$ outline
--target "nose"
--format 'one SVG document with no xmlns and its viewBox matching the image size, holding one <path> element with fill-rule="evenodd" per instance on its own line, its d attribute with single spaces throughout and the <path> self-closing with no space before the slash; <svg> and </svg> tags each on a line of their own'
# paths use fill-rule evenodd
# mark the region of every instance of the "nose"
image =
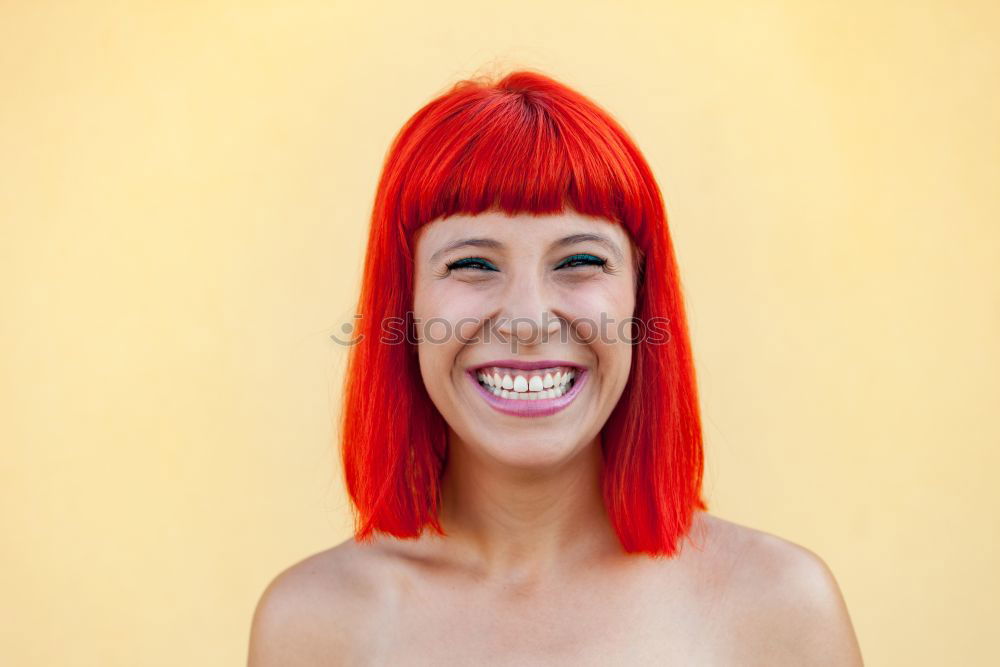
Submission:
<svg viewBox="0 0 1000 667">
<path fill-rule="evenodd" d="M 503 305 L 495 330 L 514 345 L 538 345 L 550 340 L 560 329 L 560 319 L 550 309 L 550 295 L 542 279 L 526 273 L 508 283 L 503 296 Z"/>
</svg>

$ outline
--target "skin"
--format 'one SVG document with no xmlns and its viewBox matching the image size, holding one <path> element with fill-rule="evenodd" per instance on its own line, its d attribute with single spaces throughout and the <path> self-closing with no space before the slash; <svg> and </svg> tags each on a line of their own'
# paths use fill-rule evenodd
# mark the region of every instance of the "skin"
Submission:
<svg viewBox="0 0 1000 667">
<path fill-rule="evenodd" d="M 259 600 L 251 628 L 249 666 L 486 664 L 491 665 L 862 665 L 860 651 L 844 600 L 829 568 L 816 554 L 789 541 L 700 512 L 677 557 L 670 559 L 624 554 L 609 522 L 600 493 L 600 431 L 628 380 L 632 354 L 627 341 L 596 337 L 581 321 L 599 322 L 602 312 L 617 322 L 633 314 L 635 299 L 633 248 L 624 228 L 607 221 L 569 212 L 552 216 L 455 216 L 425 225 L 417 239 L 414 310 L 419 322 L 434 317 L 462 335 L 443 339 L 442 330 L 418 345 L 421 373 L 432 400 L 449 425 L 449 460 L 443 476 L 442 537 L 428 531 L 412 541 L 378 535 L 370 544 L 349 540 L 293 565 L 274 578 Z M 574 402 L 553 416 L 527 418 L 501 414 L 485 403 L 466 374 L 468 367 L 505 358 L 565 360 L 585 367 L 591 375 Z M 495 247 L 443 248 L 471 237 L 493 239 Z M 603 236 L 609 245 L 590 240 L 560 246 L 559 241 L 577 233 Z M 565 260 L 578 254 L 607 261 L 602 266 Z M 471 268 L 447 268 L 453 262 L 473 258 L 486 261 Z M 483 327 L 492 320 L 499 335 L 485 341 Z"/>
</svg>

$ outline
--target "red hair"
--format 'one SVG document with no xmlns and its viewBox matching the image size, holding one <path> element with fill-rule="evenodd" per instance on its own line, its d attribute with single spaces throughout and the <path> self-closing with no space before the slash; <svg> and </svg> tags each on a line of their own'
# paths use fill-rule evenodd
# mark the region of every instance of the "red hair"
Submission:
<svg viewBox="0 0 1000 667">
<path fill-rule="evenodd" d="M 672 556 L 691 526 L 695 509 L 708 509 L 701 492 L 703 465 L 702 435 L 692 354 L 678 272 L 662 196 L 648 164 L 629 136 L 609 114 L 583 95 L 538 72 L 517 70 L 494 82 L 482 79 L 463 80 L 416 112 L 399 131 L 387 154 L 375 197 L 356 322 L 346 373 L 340 431 L 346 486 L 355 508 L 355 539 L 369 539 L 375 530 L 402 538 L 417 537 L 426 525 L 445 535 L 438 519 L 442 474 L 447 457 L 447 425 L 425 391 L 413 342 L 384 343 L 381 328 L 391 318 L 406 322 L 413 305 L 414 233 L 425 223 L 454 214 L 476 215 L 488 210 L 543 214 L 561 213 L 567 205 L 581 214 L 599 217 L 624 225 L 640 252 L 635 317 L 646 323 L 652 318 L 668 318 L 669 342 L 657 344 L 641 339 L 634 344 L 630 381 L 601 432 L 603 449 L 602 492 L 610 519 L 625 551 Z"/>
</svg>

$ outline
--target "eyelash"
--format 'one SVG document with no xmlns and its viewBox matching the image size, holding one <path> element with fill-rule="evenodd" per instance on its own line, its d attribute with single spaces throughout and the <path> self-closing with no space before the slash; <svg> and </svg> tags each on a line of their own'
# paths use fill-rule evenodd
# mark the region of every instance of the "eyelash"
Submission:
<svg viewBox="0 0 1000 667">
<path fill-rule="evenodd" d="M 571 264 L 575 262 L 583 262 L 583 265 L 605 266 L 607 262 L 603 259 L 594 255 L 588 254 L 576 254 L 567 258 L 557 269 L 569 267 L 574 268 Z M 490 262 L 481 258 L 464 258 L 446 265 L 448 270 L 467 269 L 477 268 L 475 265 L 486 267 Z M 493 271 L 497 270 L 492 268 L 487 268 L 484 270 Z"/>
</svg>

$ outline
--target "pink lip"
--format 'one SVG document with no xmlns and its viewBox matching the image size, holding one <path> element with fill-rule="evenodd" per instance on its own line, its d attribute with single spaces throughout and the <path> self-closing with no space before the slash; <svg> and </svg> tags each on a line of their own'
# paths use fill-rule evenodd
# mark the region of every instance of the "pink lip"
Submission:
<svg viewBox="0 0 1000 667">
<path fill-rule="evenodd" d="M 570 391 L 560 397 L 549 399 L 523 400 L 519 399 L 513 400 L 500 398 L 488 391 L 479 383 L 474 369 L 467 373 L 476 389 L 488 404 L 499 412 L 515 416 L 526 417 L 538 417 L 552 415 L 566 408 L 577 396 L 589 376 L 589 372 L 575 366 L 578 374 Z M 571 366 L 573 365 L 556 362 L 544 362 L 544 365 L 535 365 L 536 369 L 557 366 Z M 490 364 L 515 368 L 519 366 L 510 366 L 510 361 L 500 363 Z"/>
<path fill-rule="evenodd" d="M 530 361 L 508 359 L 506 360 L 499 360 L 486 363 L 480 364 L 470 370 L 474 372 L 483 368 L 491 367 L 495 367 L 509 368 L 523 370 L 533 370 L 545 368 L 566 367 L 575 368 L 582 371 L 584 369 L 577 364 L 563 361 L 544 360 Z"/>
</svg>

